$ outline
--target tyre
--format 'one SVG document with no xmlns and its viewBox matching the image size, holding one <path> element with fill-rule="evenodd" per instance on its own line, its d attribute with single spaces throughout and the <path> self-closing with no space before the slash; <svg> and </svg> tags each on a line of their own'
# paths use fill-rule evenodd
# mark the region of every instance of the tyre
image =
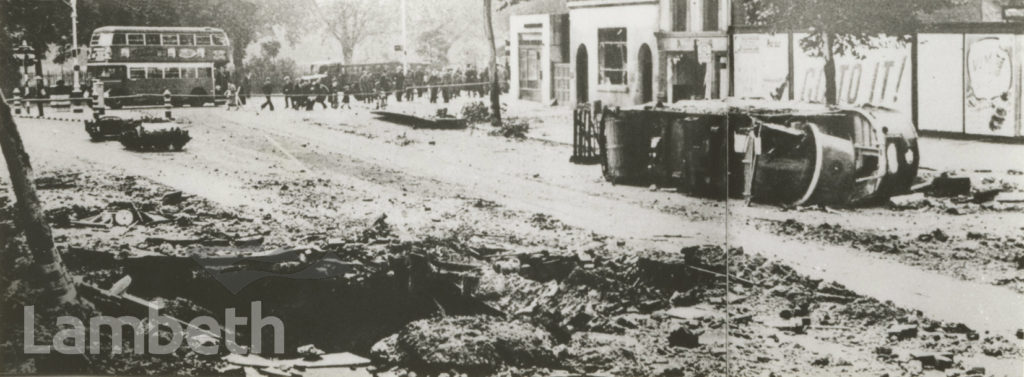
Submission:
<svg viewBox="0 0 1024 377">
<path fill-rule="evenodd" d="M 192 97 L 187 100 L 191 107 L 203 107 L 207 101 L 207 97 Z M 204 89 L 200 88 L 195 88 L 190 91 L 190 95 L 195 96 L 207 96 L 208 94 Z"/>
</svg>

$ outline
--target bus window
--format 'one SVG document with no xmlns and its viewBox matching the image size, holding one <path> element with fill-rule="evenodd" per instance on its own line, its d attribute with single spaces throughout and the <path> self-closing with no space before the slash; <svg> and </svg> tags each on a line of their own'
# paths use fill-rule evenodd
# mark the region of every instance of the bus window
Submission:
<svg viewBox="0 0 1024 377">
<path fill-rule="evenodd" d="M 211 43 L 210 35 L 195 35 L 196 45 L 200 45 L 204 46 L 206 45 L 210 45 Z"/>
<path fill-rule="evenodd" d="M 130 79 L 132 80 L 145 79 L 146 77 L 146 73 L 145 68 L 139 67 L 133 67 L 129 69 Z"/>
<path fill-rule="evenodd" d="M 169 67 L 171 68 L 166 68 L 166 69 L 164 73 L 164 78 L 169 79 L 175 78 L 180 78 L 179 69 L 175 67 Z"/>
<path fill-rule="evenodd" d="M 150 67 L 151 68 L 147 68 L 147 78 L 152 79 L 158 79 L 163 78 L 163 73 L 161 69 L 160 68 Z"/>
<path fill-rule="evenodd" d="M 202 68 L 198 68 L 197 73 L 197 77 L 200 78 L 212 78 L 213 74 L 212 68 L 206 67 Z"/>
<path fill-rule="evenodd" d="M 126 45 L 126 38 L 125 34 L 121 33 L 114 33 L 112 41 L 112 45 Z"/>
<path fill-rule="evenodd" d="M 226 45 L 225 40 L 223 36 L 218 34 L 213 34 L 215 35 L 211 35 L 212 40 L 214 45 L 221 46 Z"/>
<path fill-rule="evenodd" d="M 194 45 L 194 41 L 193 40 L 194 36 L 191 34 L 179 34 L 178 37 L 180 45 Z"/>
<path fill-rule="evenodd" d="M 128 34 L 127 36 L 127 40 L 129 45 L 143 45 L 145 40 L 143 35 L 141 34 Z"/>
<path fill-rule="evenodd" d="M 178 38 L 176 34 L 163 34 L 162 37 L 162 44 L 165 45 L 178 45 Z"/>
<path fill-rule="evenodd" d="M 149 45 L 160 45 L 160 38 L 159 34 L 146 34 L 146 44 Z"/>
<path fill-rule="evenodd" d="M 100 35 L 101 34 L 93 34 L 91 39 L 90 44 L 91 46 L 95 46 L 99 45 Z"/>
<path fill-rule="evenodd" d="M 125 72 L 125 66 L 94 66 L 92 67 L 88 67 L 87 70 L 91 77 L 103 80 L 120 80 L 124 78 Z"/>
<path fill-rule="evenodd" d="M 180 70 L 180 74 L 181 78 L 190 79 L 196 78 L 196 69 L 194 68 L 181 68 Z"/>
</svg>

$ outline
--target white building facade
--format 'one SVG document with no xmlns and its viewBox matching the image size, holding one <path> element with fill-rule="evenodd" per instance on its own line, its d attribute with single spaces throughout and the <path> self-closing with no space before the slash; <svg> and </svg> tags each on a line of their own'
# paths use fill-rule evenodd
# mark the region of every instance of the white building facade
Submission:
<svg viewBox="0 0 1024 377">
<path fill-rule="evenodd" d="M 566 3 L 569 10 L 570 38 L 570 66 L 573 72 L 575 102 L 601 101 L 611 105 L 627 105 L 651 102 L 656 100 L 671 101 L 690 99 L 721 98 L 728 93 L 728 29 L 731 17 L 729 0 L 570 0 Z"/>
</svg>

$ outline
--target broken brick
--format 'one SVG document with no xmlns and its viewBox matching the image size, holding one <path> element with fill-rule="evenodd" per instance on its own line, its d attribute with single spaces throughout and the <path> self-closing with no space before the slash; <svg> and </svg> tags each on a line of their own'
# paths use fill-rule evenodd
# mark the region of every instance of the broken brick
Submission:
<svg viewBox="0 0 1024 377">
<path fill-rule="evenodd" d="M 695 348 L 699 346 L 699 334 L 684 326 L 672 331 L 669 337 L 669 344 L 676 347 Z"/>
</svg>

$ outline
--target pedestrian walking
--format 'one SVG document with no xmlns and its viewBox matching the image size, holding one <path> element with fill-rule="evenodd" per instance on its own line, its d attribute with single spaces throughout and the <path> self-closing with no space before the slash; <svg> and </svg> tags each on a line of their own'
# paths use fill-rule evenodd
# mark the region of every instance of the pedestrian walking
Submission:
<svg viewBox="0 0 1024 377">
<path fill-rule="evenodd" d="M 350 103 L 350 99 L 349 86 L 345 86 L 343 92 L 339 95 L 341 95 L 341 104 L 340 108 L 344 109 L 345 108 L 352 109 Z"/>
<path fill-rule="evenodd" d="M 224 94 L 227 100 L 227 111 L 235 110 L 239 110 L 238 97 L 238 89 L 233 83 L 229 82 L 226 90 Z"/>
<path fill-rule="evenodd" d="M 316 95 L 312 103 L 309 104 L 309 110 L 311 110 L 316 103 L 321 104 L 325 110 L 328 108 L 326 101 L 329 94 L 329 89 L 321 78 L 317 83 L 314 83 L 314 91 L 313 91 Z"/>
<path fill-rule="evenodd" d="M 432 103 L 437 103 L 439 89 L 440 79 L 439 73 L 435 70 L 430 74 L 428 78 L 430 95 L 429 102 Z"/>
<path fill-rule="evenodd" d="M 394 78 L 395 84 L 395 94 L 397 102 L 402 102 L 403 95 L 405 90 L 405 76 L 402 68 L 398 68 Z"/>
<path fill-rule="evenodd" d="M 334 109 L 338 108 L 339 104 L 339 96 L 338 94 L 341 89 L 337 80 L 338 79 L 333 79 L 329 89 L 330 90 L 329 99 L 332 108 Z"/>
<path fill-rule="evenodd" d="M 274 106 L 272 102 L 271 97 L 274 88 L 270 79 L 271 78 L 267 78 L 263 86 L 262 85 L 262 90 L 265 96 L 265 102 L 260 106 L 260 110 L 265 109 L 263 108 L 269 107 L 270 111 L 274 111 Z"/>
<path fill-rule="evenodd" d="M 247 98 L 251 95 L 250 90 L 250 85 L 251 73 L 248 73 L 241 82 L 238 89 L 239 93 L 238 98 L 239 96 L 240 105 L 244 107 L 247 103 Z"/>
<path fill-rule="evenodd" d="M 284 99 L 284 106 L 286 109 L 292 106 L 290 96 L 294 89 L 294 87 L 291 81 L 290 77 L 286 76 L 284 78 L 284 82 L 282 87 L 282 91 Z"/>
</svg>

